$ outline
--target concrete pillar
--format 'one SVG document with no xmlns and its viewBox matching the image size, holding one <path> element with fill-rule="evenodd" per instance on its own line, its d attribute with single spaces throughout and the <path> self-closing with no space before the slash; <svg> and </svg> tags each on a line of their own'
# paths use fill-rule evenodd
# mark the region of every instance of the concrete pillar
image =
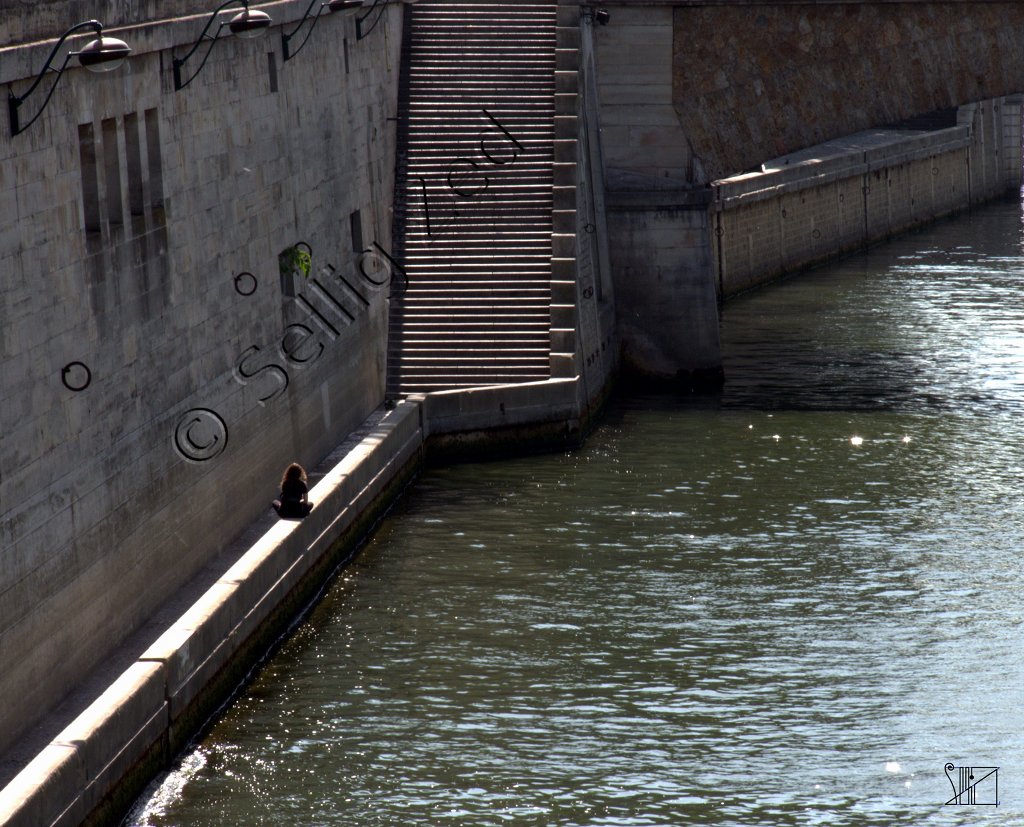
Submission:
<svg viewBox="0 0 1024 827">
<path fill-rule="evenodd" d="M 611 261 L 624 368 L 634 377 L 660 383 L 677 383 L 689 387 L 721 384 L 722 378 L 718 311 L 708 221 L 708 190 L 691 190 L 675 192 L 608 193 L 608 220 L 611 243 Z"/>
</svg>

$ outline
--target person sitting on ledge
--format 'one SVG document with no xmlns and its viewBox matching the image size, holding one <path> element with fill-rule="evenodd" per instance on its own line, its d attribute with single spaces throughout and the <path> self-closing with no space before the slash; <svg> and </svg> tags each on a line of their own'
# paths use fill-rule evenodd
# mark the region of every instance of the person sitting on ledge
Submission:
<svg viewBox="0 0 1024 827">
<path fill-rule="evenodd" d="M 314 505 L 307 500 L 307 474 L 301 465 L 297 463 L 291 463 L 287 468 L 281 480 L 281 493 L 279 499 L 273 500 L 273 507 L 280 517 L 288 519 L 301 519 L 309 514 Z"/>
</svg>

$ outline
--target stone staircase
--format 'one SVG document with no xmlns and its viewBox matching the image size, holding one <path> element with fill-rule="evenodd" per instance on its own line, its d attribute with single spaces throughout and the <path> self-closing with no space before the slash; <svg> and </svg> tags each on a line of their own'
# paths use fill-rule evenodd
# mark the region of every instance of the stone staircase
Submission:
<svg viewBox="0 0 1024 827">
<path fill-rule="evenodd" d="M 554 0 L 483 2 L 472 0 L 421 0 L 406 7 L 400 82 L 393 249 L 407 276 L 392 287 L 388 361 L 388 395 L 393 398 L 416 392 L 542 380 L 550 378 L 554 113 L 556 41 L 556 5 Z"/>
</svg>

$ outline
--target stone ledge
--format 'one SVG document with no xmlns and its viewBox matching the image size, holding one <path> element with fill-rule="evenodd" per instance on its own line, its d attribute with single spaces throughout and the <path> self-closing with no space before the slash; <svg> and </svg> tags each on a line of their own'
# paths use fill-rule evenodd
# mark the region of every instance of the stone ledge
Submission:
<svg viewBox="0 0 1024 827">
<path fill-rule="evenodd" d="M 969 127 L 959 126 L 927 133 L 902 132 L 891 130 L 871 130 L 805 150 L 764 164 L 761 172 L 748 173 L 712 182 L 716 210 L 726 209 L 820 186 L 886 168 L 941 155 L 969 147 L 972 141 Z"/>
<path fill-rule="evenodd" d="M 99 804 L 109 790 L 166 731 L 168 724 L 164 667 L 160 664 L 139 662 L 130 667 L 0 793 L 0 821 L 9 827 L 37 827 L 54 824 L 78 824 Z"/>
<path fill-rule="evenodd" d="M 578 417 L 577 389 L 575 379 L 561 379 L 535 382 L 433 392 L 423 396 L 423 416 L 428 440 L 436 435 L 572 419 Z"/>
<path fill-rule="evenodd" d="M 278 521 L 256 538 L 242 556 L 194 601 L 125 671 L 0 792 L 0 823 L 17 827 L 81 823 L 167 734 L 169 730 L 290 592 L 319 556 L 325 556 L 331 545 L 372 501 L 422 445 L 419 405 L 403 402 L 393 411 L 381 415 L 363 439 L 344 453 L 322 479 L 311 487 L 310 497 L 317 505 L 306 521 Z M 347 519 L 335 517 L 334 508 Z"/>
</svg>

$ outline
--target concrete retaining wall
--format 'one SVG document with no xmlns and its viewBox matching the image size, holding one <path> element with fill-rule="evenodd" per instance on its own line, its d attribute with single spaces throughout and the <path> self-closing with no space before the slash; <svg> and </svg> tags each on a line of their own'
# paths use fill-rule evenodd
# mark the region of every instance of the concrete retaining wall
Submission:
<svg viewBox="0 0 1024 827">
<path fill-rule="evenodd" d="M 1006 97 L 1003 104 L 973 104 L 1024 90 L 1024 5 L 1006 0 L 971 2 L 964 0 L 827 0 L 615 0 L 604 5 L 611 19 L 594 29 L 599 112 L 606 152 L 604 162 L 611 261 L 624 366 L 635 376 L 661 383 L 703 384 L 721 379 L 716 301 L 781 273 L 881 238 L 925 219 L 1012 188 L 1020 169 L 1019 105 Z M 708 196 L 730 198 L 715 180 L 735 182 L 770 158 L 821 146 L 822 142 L 957 106 L 972 142 L 964 163 L 934 148 L 917 162 L 875 157 L 856 161 L 871 166 L 872 183 L 835 170 L 832 179 L 806 165 L 796 177 L 822 177 L 818 186 L 790 183 L 775 203 L 708 207 Z M 774 184 L 760 181 L 750 186 L 770 189 Z M 933 164 L 928 153 L 945 158 Z"/>
<path fill-rule="evenodd" d="M 619 334 L 623 343 L 623 364 L 634 376 L 663 382 L 705 384 L 722 380 L 718 335 L 718 305 L 728 297 L 777 277 L 864 246 L 952 212 L 1021 189 L 1021 97 L 1013 96 L 961 106 L 955 113 L 959 125 L 939 130 L 877 129 L 851 135 L 766 162 L 760 170 L 715 181 L 707 186 L 676 190 L 612 191 L 606 194 Z"/>
<path fill-rule="evenodd" d="M 982 102 L 959 108 L 960 126 L 929 132 L 883 129 L 859 133 L 766 163 L 761 172 L 736 176 L 712 183 L 712 219 L 715 280 L 720 298 L 725 298 L 778 276 L 886 238 L 916 225 L 1021 188 L 1021 105 L 1018 96 Z"/>
<path fill-rule="evenodd" d="M 623 364 L 634 376 L 650 381 L 666 381 L 683 385 L 718 383 L 721 371 L 717 304 L 712 269 L 707 190 L 673 192 L 609 193 L 609 231 L 612 241 L 612 266 L 615 279 L 617 320 L 623 344 Z"/>
</svg>

